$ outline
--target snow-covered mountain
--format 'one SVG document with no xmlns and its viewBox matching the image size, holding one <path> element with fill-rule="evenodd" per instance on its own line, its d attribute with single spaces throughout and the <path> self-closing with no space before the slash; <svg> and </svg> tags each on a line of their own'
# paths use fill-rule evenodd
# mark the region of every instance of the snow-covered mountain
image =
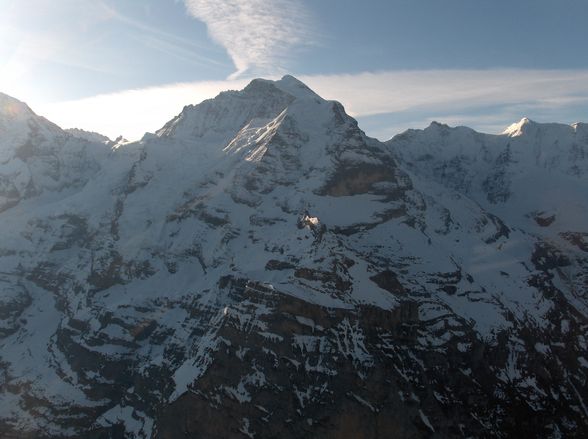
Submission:
<svg viewBox="0 0 588 439">
<path fill-rule="evenodd" d="M 338 437 L 369 438 L 384 437 L 585 437 L 588 433 L 588 257 L 587 202 L 588 126 L 541 124 L 523 120 L 498 137 L 432 123 L 426 130 L 410 130 L 385 143 L 367 137 L 338 102 L 324 100 L 296 79 L 288 75 L 279 81 L 253 80 L 243 91 L 229 91 L 195 106 L 189 106 L 157 132 L 133 143 L 111 142 L 93 134 L 61 130 L 14 99 L 0 94 L 0 434 L 4 437 Z"/>
<path fill-rule="evenodd" d="M 27 105 L 4 94 L 0 94 L 0 213 L 17 205 L 24 199 L 33 198 L 43 193 L 69 192 L 76 191 L 87 183 L 98 169 L 101 159 L 107 152 L 106 146 L 97 147 L 94 143 L 66 132 L 44 118 L 36 115 Z"/>
</svg>

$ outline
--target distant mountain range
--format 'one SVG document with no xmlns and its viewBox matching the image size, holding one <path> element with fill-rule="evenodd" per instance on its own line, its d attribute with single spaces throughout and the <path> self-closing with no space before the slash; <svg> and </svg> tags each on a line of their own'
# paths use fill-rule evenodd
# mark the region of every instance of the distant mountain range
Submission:
<svg viewBox="0 0 588 439">
<path fill-rule="evenodd" d="M 423 130 L 409 130 L 384 143 L 366 136 L 338 102 L 324 100 L 297 79 L 287 76 L 278 81 L 255 79 L 243 91 L 231 91 L 187 108 L 158 131 L 133 143 L 79 130 L 63 130 L 15 99 L 0 93 L 0 438 L 302 438 L 588 438 L 588 125 L 538 124 L 525 119 L 496 136 L 435 123 Z"/>
</svg>

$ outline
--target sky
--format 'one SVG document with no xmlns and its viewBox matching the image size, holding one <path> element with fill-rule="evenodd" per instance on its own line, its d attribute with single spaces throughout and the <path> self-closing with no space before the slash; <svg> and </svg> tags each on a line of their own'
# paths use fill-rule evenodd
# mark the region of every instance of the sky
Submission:
<svg viewBox="0 0 588 439">
<path fill-rule="evenodd" d="M 33 110 L 65 128 L 76 127 L 133 140 L 160 128 L 186 105 L 195 104 L 228 89 L 240 89 L 254 77 L 277 78 L 287 73 L 298 77 L 325 98 L 339 100 L 367 133 L 384 141 L 408 128 L 424 128 L 433 120 L 453 125 L 466 125 L 484 132 L 496 133 L 525 116 L 537 121 L 571 123 L 588 120 L 588 0 L 140 0 L 0 0 L 0 91 L 27 102 Z"/>
</svg>

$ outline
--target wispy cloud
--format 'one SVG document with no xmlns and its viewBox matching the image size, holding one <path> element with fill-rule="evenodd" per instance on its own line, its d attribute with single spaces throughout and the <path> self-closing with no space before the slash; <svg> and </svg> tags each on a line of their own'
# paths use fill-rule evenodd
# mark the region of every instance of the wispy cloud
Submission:
<svg viewBox="0 0 588 439">
<path fill-rule="evenodd" d="M 584 117 L 585 111 L 578 116 L 578 106 L 588 110 L 588 70 L 491 69 L 485 70 L 427 70 L 368 72 L 355 74 L 307 76 L 302 79 L 325 98 L 340 100 L 350 114 L 359 119 L 361 125 L 369 135 L 385 140 L 409 128 L 425 127 L 433 120 L 453 125 L 466 125 L 484 132 L 499 133 L 508 125 L 524 116 L 543 121 L 575 122 Z"/>
<path fill-rule="evenodd" d="M 321 92 L 322 96 L 329 99 L 337 99 L 345 103 L 350 114 L 364 116 L 421 109 L 431 112 L 448 111 L 479 106 L 530 104 L 537 107 L 544 106 L 552 107 L 588 101 L 588 70 L 541 70 L 519 69 L 492 69 L 488 70 L 444 70 L 394 71 L 345 75 L 331 75 L 302 77 L 309 86 Z"/>
<path fill-rule="evenodd" d="M 130 16 L 122 13 L 117 9 L 101 0 L 95 2 L 110 18 L 117 21 L 138 32 L 135 38 L 147 46 L 151 48 L 187 61 L 205 65 L 215 65 L 224 66 L 226 63 L 220 62 L 212 57 L 204 55 L 205 52 L 210 52 L 210 47 L 206 44 L 201 44 L 188 38 L 178 35 L 170 33 Z"/>
<path fill-rule="evenodd" d="M 190 15 L 206 23 L 211 38 L 226 49 L 237 70 L 228 79 L 234 79 L 244 74 L 253 75 L 265 75 L 284 72 L 291 49 L 308 42 L 310 34 L 309 24 L 310 16 L 303 4 L 298 0 L 184 0 Z"/>
<path fill-rule="evenodd" d="M 490 132 L 499 132 L 508 125 L 524 116 L 570 123 L 582 118 L 579 108 L 588 109 L 588 70 L 489 70 L 394 71 L 348 75 L 303 76 L 299 77 L 324 98 L 341 100 L 349 113 L 361 120 L 360 124 L 368 134 L 385 140 L 409 127 L 419 128 L 434 120 L 455 125 L 467 125 Z M 89 129 L 113 136 L 122 134 L 137 139 L 146 131 L 155 131 L 187 104 L 193 104 L 212 97 L 224 90 L 242 88 L 248 80 L 235 80 L 183 83 L 98 96 L 76 101 L 40 105 L 30 104 L 41 113 L 62 126 Z"/>
</svg>

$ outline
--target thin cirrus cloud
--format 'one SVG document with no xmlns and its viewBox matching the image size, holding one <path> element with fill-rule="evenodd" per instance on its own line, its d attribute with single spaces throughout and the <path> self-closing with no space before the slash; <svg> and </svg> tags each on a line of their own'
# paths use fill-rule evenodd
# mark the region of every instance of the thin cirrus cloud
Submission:
<svg viewBox="0 0 588 439">
<path fill-rule="evenodd" d="M 324 98 L 342 100 L 350 114 L 360 119 L 360 124 L 368 134 L 381 139 L 387 139 L 409 128 L 424 127 L 434 120 L 453 125 L 466 125 L 481 131 L 493 133 L 501 132 L 507 125 L 525 116 L 542 121 L 577 122 L 578 113 L 584 114 L 588 107 L 588 70 L 489 69 L 485 70 L 441 70 L 393 71 L 374 73 L 367 72 L 350 75 L 322 75 L 305 78 L 308 85 L 319 91 Z"/>
<path fill-rule="evenodd" d="M 311 21 L 309 13 L 301 2 L 296 0 L 184 0 L 188 12 L 195 18 L 205 23 L 212 39 L 224 47 L 237 69 L 228 79 L 233 79 L 245 75 L 262 75 L 275 74 L 284 72 L 288 61 L 288 55 L 292 49 L 306 44 L 312 39 L 309 25 Z"/>
<path fill-rule="evenodd" d="M 325 98 L 342 100 L 347 103 L 349 112 L 353 115 L 364 116 L 422 108 L 426 111 L 451 111 L 483 105 L 488 106 L 527 103 L 537 106 L 547 106 L 551 107 L 571 104 L 575 102 L 585 102 L 588 98 L 588 70 L 543 70 L 521 69 L 492 69 L 488 70 L 441 70 L 397 71 L 344 75 L 320 75 L 303 78 L 309 85 L 320 91 Z"/>
<path fill-rule="evenodd" d="M 368 134 L 384 140 L 409 127 L 418 128 L 433 119 L 452 124 L 467 124 L 476 129 L 497 132 L 524 116 L 570 123 L 578 120 L 566 120 L 570 115 L 577 114 L 579 108 L 588 107 L 588 70 L 536 70 L 499 69 L 493 70 L 446 70 L 366 72 L 353 75 L 325 75 L 303 76 L 298 77 L 326 99 L 335 99 L 342 102 L 350 114 L 358 118 L 361 126 Z M 97 131 L 112 137 L 122 134 L 131 139 L 139 138 L 145 131 L 155 131 L 180 111 L 184 105 L 197 103 L 228 89 L 242 89 L 249 81 L 242 78 L 233 80 L 180 83 L 103 95 L 72 101 L 32 106 L 42 114 L 64 127 L 76 127 Z M 377 124 L 369 124 L 375 116 L 378 120 Z"/>
</svg>

